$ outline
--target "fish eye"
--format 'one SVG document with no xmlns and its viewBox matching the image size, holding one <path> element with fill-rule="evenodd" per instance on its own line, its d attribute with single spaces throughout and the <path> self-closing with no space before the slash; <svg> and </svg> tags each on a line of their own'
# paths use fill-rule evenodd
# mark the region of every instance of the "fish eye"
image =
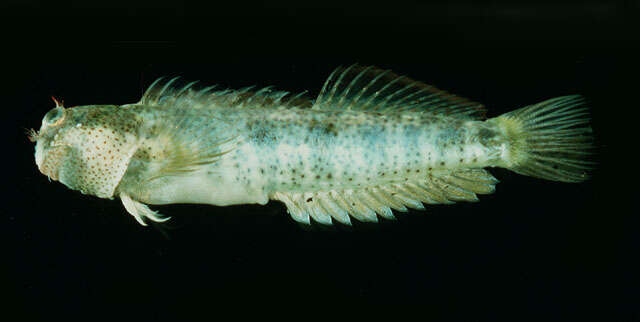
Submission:
<svg viewBox="0 0 640 322">
<path fill-rule="evenodd" d="M 56 125 L 60 123 L 63 120 L 64 116 L 64 109 L 60 107 L 56 107 L 51 110 L 45 114 L 43 121 L 48 125 Z"/>
</svg>

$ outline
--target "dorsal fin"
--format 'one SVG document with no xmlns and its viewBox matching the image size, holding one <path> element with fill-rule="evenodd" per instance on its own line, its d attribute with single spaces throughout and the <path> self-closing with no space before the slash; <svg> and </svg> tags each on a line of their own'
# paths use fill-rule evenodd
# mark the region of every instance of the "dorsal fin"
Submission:
<svg viewBox="0 0 640 322">
<path fill-rule="evenodd" d="M 292 96 L 289 92 L 273 90 L 273 86 L 269 86 L 255 90 L 255 86 L 250 86 L 235 90 L 228 89 L 220 90 L 215 90 L 218 86 L 215 85 L 200 89 L 194 89 L 195 81 L 182 86 L 176 85 L 178 77 L 167 80 L 161 77 L 152 83 L 143 95 L 138 104 L 157 106 L 164 106 L 171 105 L 177 107 L 188 107 L 197 106 L 204 107 L 215 104 L 238 108 L 251 107 L 280 108 L 288 108 L 293 107 L 306 108 L 310 107 L 312 103 L 305 95 L 306 91 Z"/>
<path fill-rule="evenodd" d="M 284 202 L 292 219 L 309 225 L 312 219 L 319 223 L 329 225 L 333 220 L 347 225 L 351 225 L 350 216 L 362 222 L 378 222 L 378 216 L 387 219 L 394 219 L 391 209 L 403 212 L 407 212 L 407 207 L 420 210 L 424 209 L 423 203 L 430 204 L 449 204 L 459 201 L 478 201 L 476 194 L 488 194 L 493 193 L 497 180 L 484 169 L 467 169 L 440 175 L 432 175 L 416 181 L 374 186 L 358 189 L 351 189 L 311 192 L 276 192 L 270 198 Z"/>
<path fill-rule="evenodd" d="M 312 108 L 330 110 L 366 110 L 387 113 L 391 113 L 399 111 L 421 111 L 438 115 L 444 115 L 462 118 L 483 119 L 485 111 L 483 105 L 458 96 L 453 95 L 429 85 L 395 74 L 388 70 L 382 70 L 372 66 L 364 66 L 353 65 L 346 68 L 340 67 L 334 70 L 325 83 Z"/>
</svg>

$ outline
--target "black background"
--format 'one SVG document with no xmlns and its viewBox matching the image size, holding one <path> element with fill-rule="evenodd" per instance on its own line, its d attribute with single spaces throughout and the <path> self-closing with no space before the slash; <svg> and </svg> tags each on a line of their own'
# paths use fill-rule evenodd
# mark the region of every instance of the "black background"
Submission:
<svg viewBox="0 0 640 322">
<path fill-rule="evenodd" d="M 623 121 L 634 120 L 637 100 L 630 99 L 637 90 L 637 1 L 589 1 L 395 2 L 213 2 L 206 4 L 149 1 L 69 2 L 11 1 L 3 5 L 2 20 L 5 81 L 3 131 L 10 149 L 4 153 L 10 180 L 4 189 L 0 226 L 4 250 L 0 267 L 2 290 L 9 299 L 0 305 L 21 312 L 22 319 L 114 314 L 124 307 L 138 310 L 144 320 L 187 315 L 214 318 L 231 303 L 246 308 L 236 313 L 247 314 L 256 304 L 267 302 L 282 316 L 289 316 L 292 308 L 303 308 L 309 315 L 346 309 L 369 313 L 400 305 L 418 308 L 422 318 L 440 315 L 455 319 L 569 319 L 640 320 L 636 257 L 638 253 L 638 206 L 631 203 L 638 189 L 632 177 L 637 170 L 632 140 L 639 130 Z M 152 207 L 175 218 L 166 230 L 139 226 L 118 201 L 80 195 L 41 175 L 34 164 L 33 145 L 25 139 L 24 128 L 39 128 L 42 116 L 54 105 L 49 98 L 52 94 L 70 106 L 92 104 L 122 104 L 136 102 L 145 88 L 158 76 L 177 76 L 232 88 L 272 85 L 294 92 L 309 90 L 312 98 L 333 68 L 354 63 L 377 65 L 486 104 L 490 118 L 512 109 L 560 95 L 583 94 L 589 101 L 599 148 L 598 167 L 591 180 L 580 184 L 553 183 L 521 176 L 497 168 L 491 171 L 501 181 L 494 195 L 482 196 L 479 203 L 428 207 L 427 211 L 398 214 L 398 221 L 333 228 L 303 228 L 289 218 L 282 204 L 232 206 L 176 205 Z"/>
</svg>

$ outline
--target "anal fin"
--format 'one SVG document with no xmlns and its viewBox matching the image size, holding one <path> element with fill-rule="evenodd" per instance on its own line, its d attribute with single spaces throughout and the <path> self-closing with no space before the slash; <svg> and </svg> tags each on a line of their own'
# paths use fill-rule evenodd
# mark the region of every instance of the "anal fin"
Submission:
<svg viewBox="0 0 640 322">
<path fill-rule="evenodd" d="M 493 193 L 495 185 L 498 181 L 484 169 L 467 169 L 437 176 L 433 175 L 420 180 L 400 183 L 375 186 L 358 189 L 349 189 L 302 193 L 298 192 L 277 192 L 271 195 L 271 199 L 279 200 L 285 203 L 289 213 L 293 219 L 301 223 L 310 224 L 311 219 L 321 224 L 330 225 L 335 221 L 351 226 L 350 216 L 362 222 L 378 222 L 378 216 L 387 219 L 395 219 L 391 209 L 399 211 L 405 211 L 409 208 L 424 210 L 423 203 L 430 204 L 449 204 L 459 201 L 478 201 L 476 194 L 484 194 Z"/>
</svg>

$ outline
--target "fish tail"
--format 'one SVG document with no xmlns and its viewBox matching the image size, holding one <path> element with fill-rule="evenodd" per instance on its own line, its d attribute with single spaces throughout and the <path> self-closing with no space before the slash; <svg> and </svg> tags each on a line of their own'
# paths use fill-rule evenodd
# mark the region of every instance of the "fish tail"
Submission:
<svg viewBox="0 0 640 322">
<path fill-rule="evenodd" d="M 508 142 L 503 154 L 503 159 L 508 169 L 520 174 L 549 180 L 567 182 L 580 182 L 585 180 L 589 177 L 588 170 L 592 169 L 595 163 L 591 159 L 593 147 L 593 137 L 587 109 L 584 105 L 584 98 L 578 95 L 573 95 L 554 98 L 509 112 L 490 120 L 496 123 L 506 136 Z"/>
</svg>

